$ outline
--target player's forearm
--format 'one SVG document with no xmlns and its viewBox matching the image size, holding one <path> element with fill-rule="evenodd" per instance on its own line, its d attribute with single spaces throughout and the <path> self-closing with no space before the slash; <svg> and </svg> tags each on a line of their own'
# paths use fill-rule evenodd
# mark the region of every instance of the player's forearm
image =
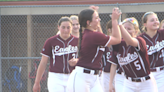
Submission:
<svg viewBox="0 0 164 92">
<path fill-rule="evenodd" d="M 42 77 L 47 65 L 47 61 L 43 61 L 45 60 L 43 58 L 40 62 L 39 66 L 38 67 L 35 81 L 36 83 L 40 83 L 40 81 Z"/>
<path fill-rule="evenodd" d="M 45 70 L 46 66 L 42 64 L 40 64 L 37 71 L 35 82 L 40 83 L 40 81 L 42 77 Z"/>
<path fill-rule="evenodd" d="M 111 64 L 110 75 L 110 80 L 109 84 L 112 85 L 113 83 L 113 82 L 115 75 L 117 67 L 117 65 Z"/>
<path fill-rule="evenodd" d="M 121 42 L 121 34 L 120 29 L 118 25 L 118 23 L 116 19 L 112 19 L 112 29 L 113 27 L 112 35 L 111 35 L 115 40 L 115 44 L 117 44 Z M 114 45 L 114 44 L 113 43 L 113 45 Z"/>
</svg>

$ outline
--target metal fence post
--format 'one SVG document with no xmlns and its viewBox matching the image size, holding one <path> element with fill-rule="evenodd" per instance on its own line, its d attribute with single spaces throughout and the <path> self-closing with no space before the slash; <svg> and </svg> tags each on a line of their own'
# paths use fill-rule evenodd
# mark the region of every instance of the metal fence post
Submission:
<svg viewBox="0 0 164 92">
<path fill-rule="evenodd" d="M 2 92 L 2 70 L 1 72 L 2 68 L 1 65 L 2 67 L 1 62 L 1 7 L 0 10 L 0 92 Z"/>
<path fill-rule="evenodd" d="M 31 57 L 32 55 L 32 24 L 31 26 L 32 18 L 31 20 L 32 16 L 31 15 L 27 15 L 27 53 L 28 57 Z M 27 80 L 27 86 L 28 92 L 31 92 L 32 88 L 32 85 L 31 80 L 29 77 Z M 31 60 L 27 60 L 28 62 L 28 67 L 27 65 L 28 69 L 28 74 L 31 70 Z"/>
</svg>

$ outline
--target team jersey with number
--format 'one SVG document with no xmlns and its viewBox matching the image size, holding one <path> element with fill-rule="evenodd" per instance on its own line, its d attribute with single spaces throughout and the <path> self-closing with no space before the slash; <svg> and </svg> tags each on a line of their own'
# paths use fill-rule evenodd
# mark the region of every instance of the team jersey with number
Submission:
<svg viewBox="0 0 164 92">
<path fill-rule="evenodd" d="M 108 44 L 110 40 L 110 36 L 108 36 L 99 32 L 95 32 L 87 29 L 85 29 L 83 33 L 83 35 L 81 45 L 80 56 L 79 60 L 77 64 L 77 66 L 79 66 L 90 69 L 99 70 L 101 69 L 103 65 L 102 64 L 102 60 L 101 62 L 102 56 L 102 55 L 105 49 L 104 46 L 105 48 Z"/>
<path fill-rule="evenodd" d="M 102 61 L 104 65 L 103 71 L 106 72 L 110 72 L 111 62 L 109 59 L 112 57 L 112 48 L 108 47 L 105 47 L 105 50 L 102 57 Z"/>
<path fill-rule="evenodd" d="M 146 45 L 148 50 L 149 59 L 150 63 L 150 68 L 161 67 L 159 66 L 164 66 L 164 30 L 158 30 L 155 36 L 152 38 L 145 33 L 141 34 L 140 36 L 146 41 Z"/>
<path fill-rule="evenodd" d="M 139 41 L 138 47 L 134 47 L 129 45 L 130 46 L 127 46 L 125 41 L 123 39 L 120 44 L 116 45 L 113 46 L 113 52 L 116 56 L 117 57 L 113 57 L 110 59 L 113 63 L 118 64 L 119 64 L 123 71 L 126 76 L 134 78 L 146 76 L 150 74 L 150 67 L 147 51 L 146 47 L 146 43 L 142 37 L 137 37 L 138 43 Z"/>
<path fill-rule="evenodd" d="M 50 58 L 50 63 L 49 70 L 50 72 L 61 73 L 71 73 L 71 72 L 74 68 L 75 67 L 71 67 L 68 62 L 70 59 L 75 58 L 77 57 L 77 53 L 78 49 L 77 44 L 78 46 L 78 38 L 75 37 L 71 35 L 67 40 L 63 40 L 59 35 L 55 35 L 57 36 L 54 36 L 50 38 L 48 38 L 44 44 L 44 46 L 42 50 L 41 54 L 46 56 Z"/>
</svg>

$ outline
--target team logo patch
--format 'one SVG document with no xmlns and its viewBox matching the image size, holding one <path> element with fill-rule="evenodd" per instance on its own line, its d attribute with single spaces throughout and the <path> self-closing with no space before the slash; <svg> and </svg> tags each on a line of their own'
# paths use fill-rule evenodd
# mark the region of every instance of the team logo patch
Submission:
<svg viewBox="0 0 164 92">
<path fill-rule="evenodd" d="M 137 53 L 135 52 L 132 54 L 128 53 L 126 57 L 122 57 L 121 54 L 117 54 L 117 58 L 120 64 L 121 65 L 125 65 L 136 60 L 138 57 Z"/>
<path fill-rule="evenodd" d="M 54 47 L 54 55 L 56 55 L 60 56 L 65 54 L 74 53 L 78 51 L 78 47 L 76 46 L 69 45 L 68 47 L 63 48 L 57 45 Z"/>
<path fill-rule="evenodd" d="M 157 52 L 164 48 L 164 40 L 160 41 L 161 42 L 157 41 L 155 45 L 156 46 L 151 46 L 147 45 L 148 53 L 148 55 L 152 55 L 152 54 Z"/>
</svg>

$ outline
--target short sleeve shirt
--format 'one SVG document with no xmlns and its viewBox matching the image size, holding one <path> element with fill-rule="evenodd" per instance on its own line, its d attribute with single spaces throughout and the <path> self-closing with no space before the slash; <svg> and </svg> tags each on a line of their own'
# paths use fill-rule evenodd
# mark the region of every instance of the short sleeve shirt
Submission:
<svg viewBox="0 0 164 92">
<path fill-rule="evenodd" d="M 140 36 L 146 41 L 146 45 L 148 50 L 149 59 L 150 63 L 150 68 L 152 68 L 164 66 L 164 30 L 158 30 L 155 36 L 152 38 L 145 33 L 141 34 Z"/>
<path fill-rule="evenodd" d="M 99 32 L 95 32 L 87 29 L 85 29 L 83 33 L 81 45 L 80 56 L 79 60 L 77 64 L 77 66 L 79 66 L 90 69 L 99 70 L 103 67 L 101 59 L 102 59 L 102 55 L 105 49 L 104 46 L 105 48 L 108 44 L 110 40 L 110 36 L 108 36 Z"/>
<path fill-rule="evenodd" d="M 102 59 L 104 66 L 103 71 L 106 72 L 110 72 L 111 63 L 110 59 L 112 56 L 112 47 L 105 47 L 105 50 L 103 54 Z"/>
<path fill-rule="evenodd" d="M 77 44 L 78 46 L 78 38 L 75 37 L 71 35 L 67 40 L 63 40 L 59 35 L 55 35 L 57 36 L 54 36 L 50 38 L 48 38 L 44 44 L 41 54 L 46 56 L 50 58 L 50 63 L 49 70 L 50 72 L 61 73 L 70 73 L 74 68 L 75 67 L 71 67 L 68 62 L 70 59 L 75 58 L 77 57 L 77 53 L 78 49 Z"/>
<path fill-rule="evenodd" d="M 135 78 L 140 77 L 147 76 L 150 72 L 150 67 L 147 51 L 146 47 L 146 43 L 143 38 L 139 37 L 137 37 L 137 39 L 139 43 L 138 47 L 134 47 L 129 45 L 130 46 L 127 46 L 125 41 L 123 39 L 120 44 L 116 45 L 113 46 L 113 52 L 116 56 L 117 57 L 112 57 L 111 60 L 113 63 L 120 65 L 121 69 L 122 69 L 126 76 Z"/>
</svg>

